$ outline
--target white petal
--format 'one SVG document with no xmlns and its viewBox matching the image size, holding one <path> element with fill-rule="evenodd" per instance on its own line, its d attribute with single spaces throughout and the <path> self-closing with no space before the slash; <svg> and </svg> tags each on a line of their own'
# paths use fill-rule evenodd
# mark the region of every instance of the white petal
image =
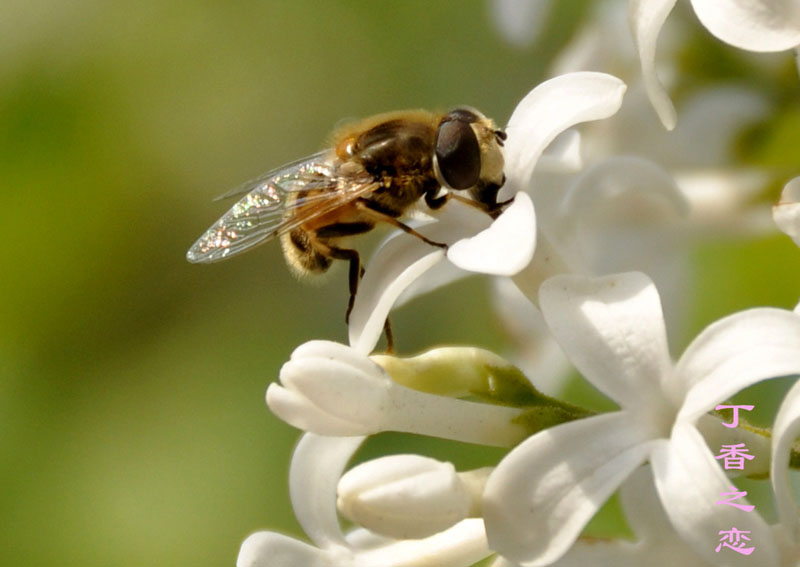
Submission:
<svg viewBox="0 0 800 567">
<path fill-rule="evenodd" d="M 731 491 L 731 483 L 715 460 L 701 436 L 694 427 L 679 423 L 674 429 L 670 442 L 659 444 L 650 458 L 656 484 L 663 505 L 672 524 L 681 536 L 699 555 L 716 564 L 724 557 L 727 565 L 742 565 L 777 566 L 776 545 L 771 530 L 756 510 L 747 512 L 730 505 L 714 503 L 725 498 L 722 493 Z M 756 550 L 749 556 L 742 555 L 723 548 L 718 554 L 714 551 L 720 540 L 719 532 L 733 527 L 750 532 L 751 544 Z M 745 499 L 734 500 L 738 504 L 749 504 Z"/>
<path fill-rule="evenodd" d="M 327 435 L 369 434 L 378 432 L 381 425 L 381 408 L 386 405 L 391 385 L 390 377 L 382 368 L 354 349 L 340 344 L 328 341 L 312 341 L 297 348 L 280 370 L 280 380 L 283 388 L 273 383 L 267 391 L 267 403 L 274 412 L 291 424 L 316 433 Z"/>
<path fill-rule="evenodd" d="M 512 204 L 495 220 L 489 228 L 470 238 L 460 240 L 451 246 L 447 253 L 447 257 L 455 266 L 468 271 L 504 276 L 511 276 L 525 268 L 530 262 L 534 252 L 536 241 L 536 219 L 533 204 L 529 196 L 524 193 L 518 193 Z"/>
<path fill-rule="evenodd" d="M 384 262 L 371 262 L 361 282 L 349 323 L 349 340 L 352 347 L 365 354 L 371 352 L 381 335 L 385 321 L 396 299 L 409 285 L 427 271 L 446 258 L 443 250 L 434 248 L 418 240 L 418 247 L 411 241 L 402 255 L 390 256 L 388 252 L 379 257 Z"/>
<path fill-rule="evenodd" d="M 561 275 L 548 279 L 540 288 L 540 304 L 542 312 L 554 336 L 570 360 L 584 377 L 625 409 L 646 409 L 663 402 L 655 392 L 660 391 L 660 379 L 669 373 L 672 366 L 668 351 L 663 316 L 657 290 L 648 277 L 641 273 L 630 272 L 597 278 L 572 275 Z"/>
<path fill-rule="evenodd" d="M 629 7 L 629 19 L 635 42 L 639 52 L 644 84 L 651 102 L 663 124 L 669 130 L 674 129 L 676 122 L 676 114 L 674 106 L 656 74 L 655 63 L 656 45 L 661 28 L 675 4 L 676 0 L 631 0 Z"/>
<path fill-rule="evenodd" d="M 651 567 L 671 567 L 677 565 L 685 567 L 709 567 L 713 565 L 703 560 L 687 545 L 678 536 L 668 521 L 655 489 L 651 466 L 641 466 L 632 473 L 622 486 L 620 491 L 621 499 L 627 522 L 637 537 L 637 541 L 633 542 L 617 539 L 606 540 L 593 538 L 579 539 L 568 553 L 561 559 L 552 565 L 556 567 L 583 567 L 587 565 L 594 567 L 640 567 L 644 565 Z"/>
<path fill-rule="evenodd" d="M 579 72 L 556 77 L 537 86 L 518 104 L 509 120 L 506 130 L 508 136 L 504 151 L 507 180 L 500 193 L 501 200 L 509 198 L 516 193 L 527 189 L 537 162 L 545 148 L 562 132 L 578 123 L 610 117 L 619 109 L 626 86 L 622 81 L 610 75 L 591 72 Z"/>
<path fill-rule="evenodd" d="M 682 119 L 671 135 L 661 131 L 656 138 L 661 144 L 660 151 L 647 154 L 653 158 L 659 156 L 659 163 L 669 164 L 671 169 L 679 165 L 682 169 L 691 168 L 707 168 L 713 166 L 721 166 L 738 161 L 733 142 L 743 128 L 765 118 L 769 113 L 770 105 L 764 92 L 743 86 L 726 84 L 703 89 L 682 101 L 681 108 Z M 653 135 L 643 131 L 645 136 Z"/>
<path fill-rule="evenodd" d="M 776 225 L 785 233 L 792 238 L 795 243 L 800 247 L 800 177 L 796 177 L 787 183 L 782 192 L 780 201 L 777 205 L 773 207 L 773 218 Z"/>
<path fill-rule="evenodd" d="M 689 169 L 722 167 L 738 161 L 733 142 L 744 127 L 755 124 L 768 115 L 771 105 L 765 93 L 736 83 L 705 88 L 693 93 L 686 93 L 681 102 L 681 119 L 672 132 L 665 131 L 655 113 L 642 83 L 632 83 L 626 93 L 625 103 L 613 120 L 593 124 L 584 131 L 584 153 L 587 162 L 614 155 L 632 155 L 645 156 L 665 167 L 676 175 Z M 542 210 L 536 200 L 537 211 Z"/>
<path fill-rule="evenodd" d="M 712 168 L 687 170 L 676 173 L 675 177 L 679 186 L 691 203 L 691 218 L 699 227 L 709 227 L 717 233 L 739 236 L 749 227 L 748 222 L 761 233 L 770 234 L 774 232 L 774 227 L 753 204 L 769 181 L 769 175 L 764 170 L 740 168 Z"/>
<path fill-rule="evenodd" d="M 248 537 L 242 544 L 235 567 L 344 567 L 353 566 L 352 557 L 345 549 L 337 549 L 323 550 L 281 534 L 270 532 L 257 532 Z"/>
<path fill-rule="evenodd" d="M 540 158 L 537 164 L 538 171 L 546 171 L 552 173 L 566 173 L 579 171 L 583 166 L 583 159 L 581 153 L 581 133 L 574 129 L 568 129 L 556 137 L 546 149 Z"/>
<path fill-rule="evenodd" d="M 669 173 L 651 160 L 631 156 L 617 156 L 603 161 L 585 170 L 575 181 L 564 196 L 553 226 L 561 244 L 581 250 L 586 264 L 592 266 L 595 273 L 609 273 L 642 268 L 661 257 L 646 234 L 653 233 L 655 228 L 673 225 L 689 213 L 689 203 Z M 644 250 L 633 230 L 643 235 L 648 245 Z"/>
<path fill-rule="evenodd" d="M 289 483 L 291 502 L 298 521 L 309 538 L 320 547 L 332 547 L 338 545 L 346 545 L 339 523 L 336 506 L 336 491 L 338 482 L 347 464 L 365 439 L 364 437 L 323 437 L 312 434 L 306 434 L 301 439 L 294 451 L 290 468 Z"/>
<path fill-rule="evenodd" d="M 552 337 L 541 313 L 521 291 L 512 280 L 505 278 L 494 278 L 493 283 L 493 301 L 495 312 L 512 342 L 515 355 L 513 362 L 531 381 L 537 389 L 550 396 L 558 396 L 563 390 L 568 375 L 571 370 L 571 366 L 561 348 Z"/>
<path fill-rule="evenodd" d="M 493 22 L 504 38 L 511 44 L 520 48 L 528 47 L 535 42 L 543 25 L 547 20 L 548 12 L 551 6 L 551 2 L 544 0 L 538 0 L 534 2 L 514 0 L 489 0 L 489 7 Z"/>
<path fill-rule="evenodd" d="M 570 216 L 588 217 L 597 216 L 597 209 L 612 201 L 610 208 L 617 210 L 616 215 L 610 218 L 609 224 L 624 222 L 628 224 L 648 224 L 661 217 L 685 216 L 689 210 L 689 203 L 668 171 L 651 160 L 634 156 L 615 156 L 600 162 L 586 169 L 571 186 L 563 200 L 559 217 L 559 222 L 568 222 Z M 602 216 L 606 219 L 614 211 L 610 211 Z"/>
<path fill-rule="evenodd" d="M 331 415 L 357 423 L 367 424 L 372 423 L 379 424 L 380 408 L 386 404 L 391 386 L 391 379 L 377 364 L 370 373 L 363 373 L 338 360 L 301 359 L 287 362 L 281 370 L 280 379 L 285 386 L 305 396 L 317 406 L 328 411 Z"/>
<path fill-rule="evenodd" d="M 452 202 L 437 214 L 437 223 L 418 229 L 434 241 L 446 242 L 452 246 L 461 239 L 468 238 L 491 227 L 492 219 L 484 213 L 470 206 L 460 202 Z M 410 284 L 395 302 L 394 307 L 398 307 L 419 296 L 459 280 L 472 274 L 457 267 L 450 261 L 438 263 Z M 381 244 L 370 264 L 379 256 L 398 254 L 399 245 L 412 246 L 411 240 L 417 241 L 417 247 L 420 240 L 405 234 L 397 232 Z"/>
<path fill-rule="evenodd" d="M 800 4 L 795 0 L 692 0 L 692 4 L 699 19 L 712 34 L 723 41 L 739 48 L 759 52 L 785 51 L 800 45 Z"/>
<path fill-rule="evenodd" d="M 272 412 L 278 417 L 290 425 L 307 432 L 332 436 L 346 436 L 370 434 L 375 431 L 366 430 L 363 424 L 339 418 L 313 404 L 311 400 L 297 392 L 288 389 L 274 383 L 268 387 L 266 398 L 267 404 Z"/>
<path fill-rule="evenodd" d="M 461 400 L 411 389 L 394 382 L 382 368 L 353 349 L 338 344 L 339 349 L 347 350 L 348 356 L 297 356 L 297 352 L 281 369 L 281 380 L 286 388 L 273 384 L 268 390 L 268 405 L 282 418 L 294 425 L 322 435 L 364 435 L 387 431 L 415 433 L 493 446 L 513 446 L 526 436 L 526 426 L 516 422 L 523 410 L 511 407 Z M 316 342 L 297 351 L 317 352 L 321 343 L 324 352 L 335 351 L 330 343 Z M 350 364 L 348 358 L 355 358 L 358 364 Z M 466 362 L 467 369 L 473 364 L 471 360 Z"/>
<path fill-rule="evenodd" d="M 471 496 L 452 464 L 413 454 L 403 454 L 384 457 L 365 462 L 348 471 L 339 482 L 337 506 L 340 512 L 353 522 L 374 532 L 398 539 L 416 539 L 429 536 L 449 528 L 467 517 L 472 504 Z"/>
<path fill-rule="evenodd" d="M 363 374 L 370 375 L 380 371 L 371 359 L 355 349 L 337 342 L 325 340 L 313 340 L 302 344 L 293 351 L 290 357 L 292 361 L 304 359 L 316 359 L 324 362 L 326 360 L 336 360 L 353 368 L 353 370 Z"/>
<path fill-rule="evenodd" d="M 651 538 L 666 534 L 671 530 L 671 526 L 660 502 L 656 491 L 650 466 L 643 466 L 636 470 L 628 479 L 622 487 L 620 494 L 621 504 L 629 521 L 631 529 L 638 538 Z"/>
<path fill-rule="evenodd" d="M 489 478 L 484 493 L 483 512 L 491 547 L 503 556 L 531 565 L 545 565 L 563 555 L 576 539 L 587 522 L 630 473 L 645 460 L 653 442 L 644 438 L 625 412 L 616 412 L 559 425 L 536 434 L 518 446 L 501 461 Z"/>
<path fill-rule="evenodd" d="M 451 284 L 474 274 L 470 272 L 466 272 L 450 262 L 439 262 L 411 284 L 399 297 L 395 302 L 393 309 L 396 309 L 417 298 L 433 291 Z"/>
<path fill-rule="evenodd" d="M 395 384 L 392 389 L 390 398 L 381 410 L 379 427 L 384 430 L 413 433 L 490 446 L 509 447 L 516 445 L 528 432 L 523 425 L 516 423 L 523 411 L 517 408 L 467 401 L 423 393 Z"/>
<path fill-rule="evenodd" d="M 447 530 L 424 539 L 399 541 L 374 550 L 359 552 L 358 567 L 466 567 L 482 559 L 491 553 L 488 546 L 482 520 L 478 519 L 466 519 Z"/>
<path fill-rule="evenodd" d="M 800 510 L 794 498 L 789 478 L 789 461 L 795 440 L 800 434 L 800 381 L 785 395 L 773 427 L 772 434 L 773 439 L 771 477 L 777 510 L 781 524 L 795 542 L 800 542 Z"/>
<path fill-rule="evenodd" d="M 424 274 L 439 264 L 445 257 L 443 250 L 427 244 L 418 238 L 399 231 L 384 241 L 367 264 L 365 274 L 360 283 L 353 310 L 350 317 L 349 340 L 352 347 L 361 352 L 368 353 L 373 349 L 379 338 L 386 318 L 399 296 Z M 456 202 L 450 202 L 437 214 L 438 222 L 414 227 L 432 241 L 450 244 L 473 235 L 490 226 L 492 218 L 473 207 Z"/>
<path fill-rule="evenodd" d="M 582 264 L 576 254 L 571 254 L 569 250 L 561 246 L 556 246 L 551 240 L 546 232 L 542 230 L 537 235 L 537 241 L 534 256 L 530 264 L 523 270 L 513 277 L 513 282 L 519 289 L 534 305 L 539 306 L 539 290 L 542 282 L 556 275 L 574 273 L 589 273 L 588 267 Z"/>
<path fill-rule="evenodd" d="M 756 308 L 737 313 L 722 319 L 709 326 L 690 344 L 676 366 L 676 379 L 681 380 L 689 390 L 678 418 L 692 421 L 742 389 L 764 379 L 800 373 L 800 317 L 791 311 L 772 308 Z"/>
</svg>

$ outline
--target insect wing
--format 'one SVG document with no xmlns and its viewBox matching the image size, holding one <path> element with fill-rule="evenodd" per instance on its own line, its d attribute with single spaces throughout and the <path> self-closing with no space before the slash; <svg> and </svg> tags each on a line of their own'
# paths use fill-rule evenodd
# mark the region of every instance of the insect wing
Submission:
<svg viewBox="0 0 800 567">
<path fill-rule="evenodd" d="M 286 211 L 306 203 L 306 199 L 296 198 L 299 191 L 335 186 L 331 165 L 320 160 L 321 155 L 317 154 L 305 160 L 290 164 L 248 183 L 246 195 L 242 198 L 195 242 L 187 253 L 187 259 L 194 263 L 208 263 L 221 260 L 249 249 L 280 234 L 284 225 L 291 220 Z M 240 188 L 234 191 L 240 194 L 246 191 Z"/>
<path fill-rule="evenodd" d="M 199 238 L 187 252 L 187 259 L 194 263 L 210 263 L 230 257 L 287 232 L 317 217 L 325 214 L 377 188 L 379 184 L 371 177 L 365 174 L 359 176 L 341 175 L 331 163 L 321 161 L 325 154 L 320 153 L 304 160 L 290 164 L 247 184 L 249 192 Z M 237 188 L 234 193 L 239 194 L 245 191 Z"/>
<path fill-rule="evenodd" d="M 292 162 L 286 163 L 263 174 L 257 178 L 252 179 L 233 189 L 215 198 L 214 201 L 224 200 L 248 193 L 257 188 L 264 183 L 283 175 L 290 175 L 292 172 L 301 170 L 304 166 L 312 164 L 322 164 L 326 163 L 331 151 L 328 149 Z"/>
</svg>

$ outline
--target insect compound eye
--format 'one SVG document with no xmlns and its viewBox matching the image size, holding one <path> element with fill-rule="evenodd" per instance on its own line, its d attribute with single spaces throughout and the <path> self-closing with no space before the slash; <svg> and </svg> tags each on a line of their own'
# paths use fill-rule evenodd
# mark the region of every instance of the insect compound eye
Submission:
<svg viewBox="0 0 800 567">
<path fill-rule="evenodd" d="M 473 108 L 464 106 L 453 109 L 449 111 L 445 119 L 448 121 L 455 120 L 467 123 L 473 123 L 484 117 L 480 112 Z"/>
<path fill-rule="evenodd" d="M 475 186 L 479 180 L 481 168 L 481 154 L 477 137 L 470 123 L 457 117 L 448 117 L 439 125 L 436 142 L 435 155 L 439 174 L 447 187 L 454 189 L 465 189 Z"/>
</svg>

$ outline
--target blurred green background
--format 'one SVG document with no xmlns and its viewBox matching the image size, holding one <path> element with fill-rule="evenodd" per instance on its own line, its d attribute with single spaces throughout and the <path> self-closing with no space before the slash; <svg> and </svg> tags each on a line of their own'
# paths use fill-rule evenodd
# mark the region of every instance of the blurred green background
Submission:
<svg viewBox="0 0 800 567">
<path fill-rule="evenodd" d="M 139 2 L 134 5 L 86 0 L 67 3 L 6 0 L 0 12 L 0 214 L 6 244 L 0 249 L 0 563 L 21 566 L 232 565 L 244 536 L 264 528 L 298 533 L 285 490 L 289 456 L 298 433 L 269 414 L 262 396 L 295 346 L 317 337 L 345 341 L 346 274 L 339 269 L 322 287 L 299 284 L 285 269 L 278 245 L 269 245 L 230 261 L 206 267 L 187 264 L 185 250 L 230 204 L 211 200 L 233 186 L 278 165 L 321 149 L 331 128 L 342 120 L 400 108 L 444 109 L 465 102 L 504 123 L 517 101 L 542 78 L 554 52 L 568 40 L 587 2 L 565 1 L 548 22 L 544 36 L 527 50 L 509 47 L 493 30 L 484 1 L 349 1 Z M 410 352 L 439 341 L 500 347 L 504 343 L 485 300 L 485 282 L 475 278 L 415 302 L 393 318 L 401 352 Z M 702 292 L 718 300 L 708 314 L 740 308 L 741 297 L 787 302 L 790 286 L 774 296 L 764 281 L 749 281 L 757 291 L 724 299 L 712 285 Z M 796 253 L 791 243 L 775 239 L 752 251 L 768 271 Z M 714 250 L 704 252 L 733 288 L 737 261 Z M 462 317 L 464 297 L 470 298 L 471 318 Z M 758 139 L 764 148 L 775 140 L 768 132 Z"/>
</svg>

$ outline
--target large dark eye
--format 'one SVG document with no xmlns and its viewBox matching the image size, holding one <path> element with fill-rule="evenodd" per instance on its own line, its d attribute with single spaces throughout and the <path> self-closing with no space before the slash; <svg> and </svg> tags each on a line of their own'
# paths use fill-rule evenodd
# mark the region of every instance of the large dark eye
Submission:
<svg viewBox="0 0 800 567">
<path fill-rule="evenodd" d="M 478 121 L 483 115 L 477 110 L 467 107 L 459 107 L 448 112 L 446 120 L 456 120 L 467 123 L 472 123 Z"/>
<path fill-rule="evenodd" d="M 447 187 L 454 189 L 466 189 L 476 185 L 480 177 L 481 163 L 480 147 L 475 133 L 469 123 L 458 119 L 445 119 L 438 128 L 435 153 L 438 166 L 438 171 Z"/>
</svg>

